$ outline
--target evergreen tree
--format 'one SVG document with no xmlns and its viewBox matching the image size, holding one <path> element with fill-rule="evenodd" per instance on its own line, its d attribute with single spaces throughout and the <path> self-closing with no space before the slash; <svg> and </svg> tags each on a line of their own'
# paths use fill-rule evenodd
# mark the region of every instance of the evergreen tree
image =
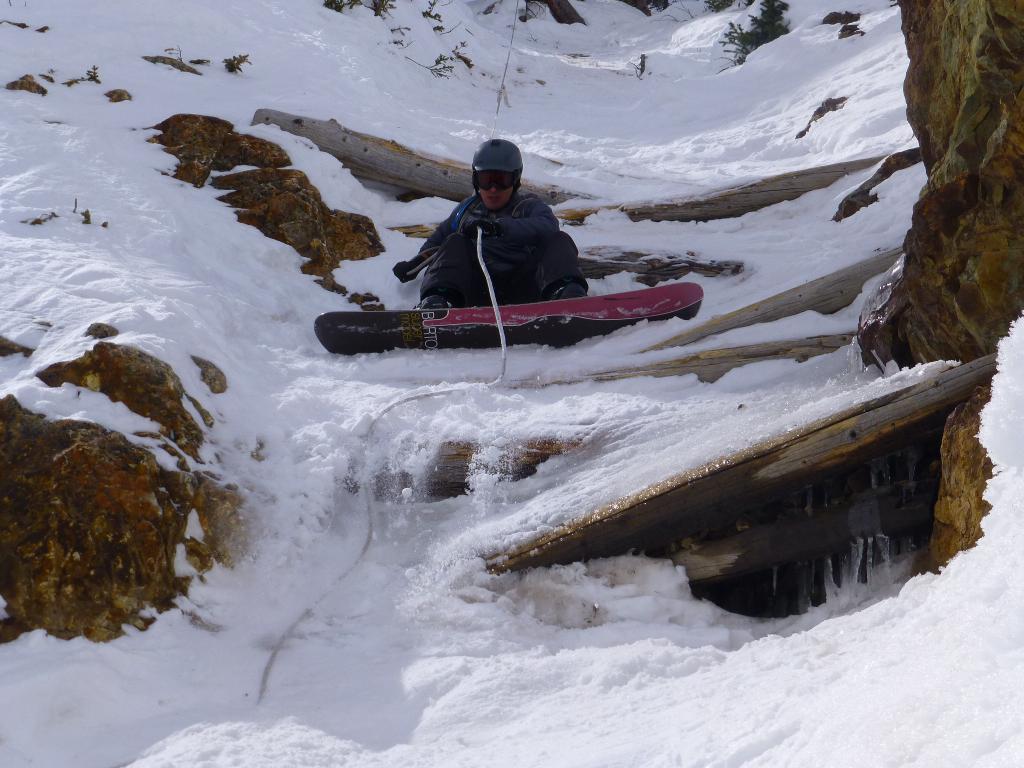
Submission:
<svg viewBox="0 0 1024 768">
<path fill-rule="evenodd" d="M 742 64 L 753 50 L 787 33 L 790 30 L 784 14 L 789 8 L 788 3 L 781 0 L 761 0 L 758 16 L 752 16 L 750 29 L 746 29 L 734 23 L 730 22 L 722 43 L 735 64 Z"/>
</svg>

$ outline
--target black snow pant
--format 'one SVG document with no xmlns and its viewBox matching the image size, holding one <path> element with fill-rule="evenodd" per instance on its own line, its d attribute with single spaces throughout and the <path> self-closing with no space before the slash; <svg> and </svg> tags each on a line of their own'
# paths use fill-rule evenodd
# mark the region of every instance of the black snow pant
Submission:
<svg viewBox="0 0 1024 768">
<path fill-rule="evenodd" d="M 534 302 L 549 299 L 548 293 L 571 279 L 587 287 L 578 264 L 578 250 L 570 235 L 560 231 L 544 239 L 536 246 L 523 249 L 524 258 L 521 263 L 513 265 L 488 259 L 485 240 L 484 255 L 500 305 Z M 440 293 L 464 301 L 463 306 L 490 306 L 490 300 L 485 280 L 477 259 L 475 241 L 458 232 L 449 236 L 442 244 L 425 272 L 420 297 Z"/>
</svg>

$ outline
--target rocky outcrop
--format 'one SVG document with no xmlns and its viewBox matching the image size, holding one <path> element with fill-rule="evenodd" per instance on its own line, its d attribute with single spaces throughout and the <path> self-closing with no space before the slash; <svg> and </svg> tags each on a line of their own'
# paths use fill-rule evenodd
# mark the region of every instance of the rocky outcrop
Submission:
<svg viewBox="0 0 1024 768">
<path fill-rule="evenodd" d="M 29 348 L 9 340 L 0 335 L 0 357 L 4 357 L 19 354 L 28 357 L 32 354 L 33 350 Z"/>
<path fill-rule="evenodd" d="M 17 80 L 7 83 L 5 87 L 8 90 L 20 90 L 39 95 L 45 96 L 48 92 L 46 88 L 37 82 L 31 74 L 26 74 Z"/>
<path fill-rule="evenodd" d="M 324 204 L 319 192 L 301 171 L 290 169 L 260 169 L 219 176 L 210 183 L 214 188 L 232 191 L 218 199 L 238 209 L 238 220 L 256 227 L 267 236 L 288 244 L 308 260 L 301 267 L 303 273 L 317 276 L 317 282 L 326 289 L 344 294 L 348 291 L 335 281 L 332 274 L 343 260 L 360 260 L 382 253 L 383 247 L 372 221 L 364 216 L 331 209 Z"/>
<path fill-rule="evenodd" d="M 184 406 L 184 398 L 191 403 L 207 426 L 213 426 L 213 419 L 197 400 L 185 391 L 178 376 L 168 364 L 134 347 L 101 341 L 76 360 L 53 364 L 36 375 L 50 387 L 69 383 L 102 393 L 115 402 L 123 402 L 131 411 L 159 423 L 161 434 L 172 441 L 185 453 L 195 460 L 200 460 L 199 452 L 204 440 L 202 429 Z"/>
<path fill-rule="evenodd" d="M 895 316 L 896 334 L 906 341 L 910 356 L 902 364 L 940 359 L 970 360 L 991 352 L 1024 307 L 1024 197 L 1019 191 L 1024 183 L 1024 33 L 1024 6 L 1017 0 L 972 0 L 925 3 L 900 0 L 910 62 L 905 85 L 909 119 L 919 141 L 930 179 L 914 211 L 912 227 L 905 241 L 907 260 L 904 278 L 896 292 L 907 307 Z"/>
<path fill-rule="evenodd" d="M 344 295 L 349 291 L 335 280 L 332 273 L 342 261 L 364 259 L 382 253 L 383 246 L 372 220 L 364 216 L 331 209 L 325 205 L 318 190 L 301 171 L 283 168 L 291 163 L 286 153 L 271 142 L 236 133 L 231 123 L 214 117 L 180 114 L 167 119 L 153 127 L 162 132 L 150 140 L 164 146 L 180 160 L 174 176 L 201 188 L 214 171 L 229 171 L 238 165 L 256 166 L 258 170 L 248 170 L 216 177 L 211 185 L 218 189 L 232 190 L 218 199 L 236 208 L 239 221 L 256 227 L 267 236 L 288 244 L 307 260 L 302 266 L 303 273 L 318 277 L 316 282 L 326 289 Z M 384 308 L 379 302 L 364 301 L 359 305 L 368 310 Z"/>
<path fill-rule="evenodd" d="M 215 560 L 228 563 L 244 539 L 239 496 L 203 474 L 163 470 L 148 450 L 132 444 L 122 435 L 89 422 L 69 420 L 50 421 L 21 407 L 13 395 L 0 400 L 0 466 L 17 467 L 17 472 L 0 472 L 0 596 L 6 604 L 0 626 L 0 643 L 32 629 L 42 629 L 62 639 L 83 635 L 93 640 L 107 640 L 121 634 L 124 623 L 143 628 L 152 620 L 152 610 L 167 610 L 190 582 L 177 572 L 183 555 L 198 572 L 209 568 Z M 194 538 L 185 535 L 194 510 L 203 532 Z"/>
<path fill-rule="evenodd" d="M 111 338 L 116 336 L 120 333 L 117 328 L 109 324 L 103 323 L 93 323 L 86 330 L 85 335 L 97 339 Z"/>
<path fill-rule="evenodd" d="M 1024 6 L 1017 0 L 968 0 L 925 3 L 899 0 L 910 62 L 905 83 L 909 119 L 920 145 L 929 180 L 914 210 L 911 230 L 905 240 L 905 264 L 902 277 L 892 287 L 887 303 L 874 312 L 874 321 L 861 326 L 858 336 L 866 362 L 894 360 L 903 365 L 942 359 L 972 360 L 995 351 L 997 343 L 1024 308 L 1024 197 L 1019 193 L 1024 181 L 1024 38 Z M 972 545 L 981 534 L 979 522 L 988 509 L 982 494 L 992 466 L 977 439 L 978 415 L 989 394 L 982 390 L 947 421 L 942 450 L 943 482 L 935 512 L 936 520 L 931 556 L 934 565 L 946 562 L 954 553 Z"/>
<path fill-rule="evenodd" d="M 228 387 L 226 375 L 222 372 L 220 368 L 210 361 L 194 355 L 190 357 L 200 370 L 200 376 L 202 380 L 213 394 L 221 394 L 225 392 Z"/>
<path fill-rule="evenodd" d="M 832 220 L 838 222 L 853 215 L 864 208 L 877 202 L 878 198 L 874 191 L 877 186 L 897 172 L 913 166 L 922 161 L 920 148 L 915 147 L 901 152 L 895 153 L 887 157 L 875 173 L 855 190 L 844 198 Z"/>
<path fill-rule="evenodd" d="M 956 408 L 947 419 L 941 447 L 942 473 L 939 497 L 934 510 L 935 520 L 929 551 L 932 567 L 943 566 L 956 554 L 973 546 L 982 536 L 981 521 L 991 507 L 982 497 L 988 481 L 992 477 L 993 465 L 978 437 L 981 411 L 990 399 L 990 387 L 978 387 L 971 399 Z"/>
<path fill-rule="evenodd" d="M 236 133 L 231 122 L 215 117 L 190 114 L 179 114 L 170 117 L 153 127 L 162 132 L 151 138 L 150 142 L 162 144 L 166 151 L 178 158 L 179 163 L 173 177 L 202 188 L 213 171 L 229 171 L 240 164 L 262 168 L 277 168 L 289 165 L 291 161 L 287 154 L 274 143 L 255 137 Z"/>
<path fill-rule="evenodd" d="M 115 103 L 133 100 L 131 95 L 126 89 L 113 89 L 104 94 L 110 102 Z"/>
</svg>

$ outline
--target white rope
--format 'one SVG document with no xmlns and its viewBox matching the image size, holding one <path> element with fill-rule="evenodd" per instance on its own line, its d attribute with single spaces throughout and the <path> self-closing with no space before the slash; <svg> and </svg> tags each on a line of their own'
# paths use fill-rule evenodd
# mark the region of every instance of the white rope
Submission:
<svg viewBox="0 0 1024 768">
<path fill-rule="evenodd" d="M 495 386 L 503 382 L 506 373 L 507 361 L 507 343 L 503 323 L 492 280 L 483 258 L 482 241 L 482 233 L 478 228 L 477 233 L 477 256 L 479 264 L 484 276 L 495 317 L 495 321 L 498 331 L 501 350 L 501 365 L 498 377 L 486 386 Z"/>
<path fill-rule="evenodd" d="M 492 139 L 495 133 L 503 96 L 507 105 L 508 99 L 505 83 L 510 61 L 519 13 L 518 15 L 519 0 L 516 0 L 514 11 L 513 23 L 507 51 L 507 56 L 499 88 L 497 92 L 495 113 L 490 136 Z"/>
</svg>

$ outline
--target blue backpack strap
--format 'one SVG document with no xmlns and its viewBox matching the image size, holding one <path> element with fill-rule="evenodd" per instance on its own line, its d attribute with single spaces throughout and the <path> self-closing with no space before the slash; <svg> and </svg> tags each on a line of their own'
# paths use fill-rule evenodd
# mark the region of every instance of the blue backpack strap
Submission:
<svg viewBox="0 0 1024 768">
<path fill-rule="evenodd" d="M 456 211 L 452 220 L 452 233 L 458 232 L 460 220 L 471 205 L 477 201 L 478 195 L 475 194 L 459 206 Z"/>
</svg>

